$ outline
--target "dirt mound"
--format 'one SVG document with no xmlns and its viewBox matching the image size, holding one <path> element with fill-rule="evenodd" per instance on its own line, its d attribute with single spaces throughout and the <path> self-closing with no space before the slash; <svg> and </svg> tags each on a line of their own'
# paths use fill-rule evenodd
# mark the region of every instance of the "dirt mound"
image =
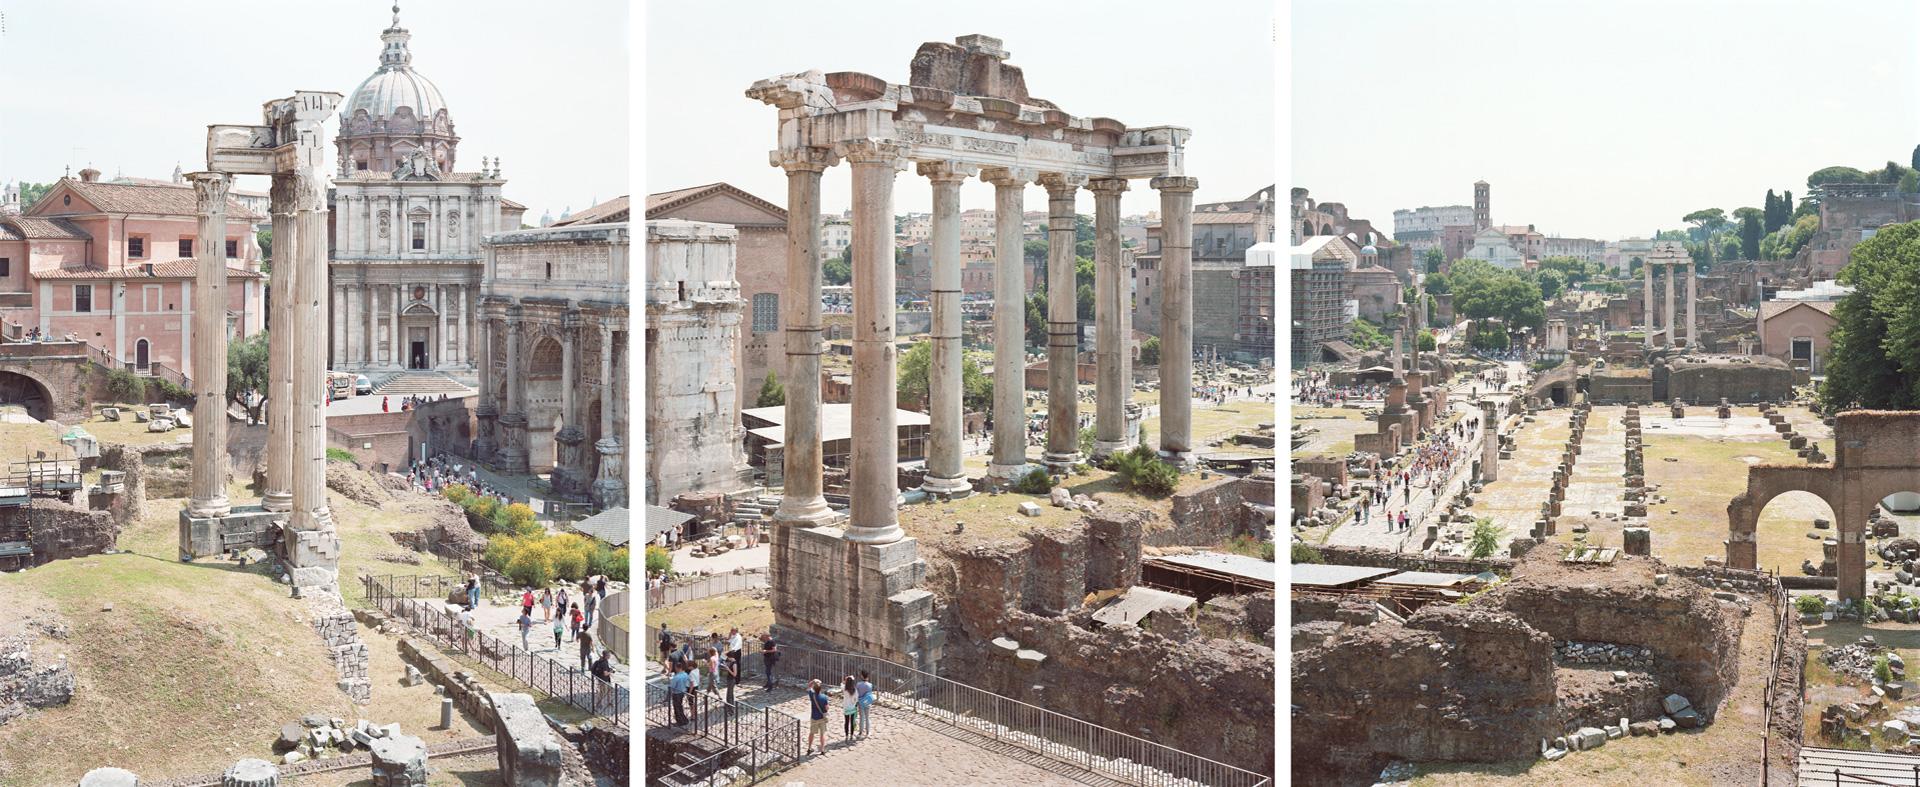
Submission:
<svg viewBox="0 0 1920 787">
<path fill-rule="evenodd" d="M 329 490 L 351 500 L 368 506 L 379 507 L 394 499 L 396 495 L 372 474 L 346 462 L 327 461 L 326 483 Z"/>
</svg>

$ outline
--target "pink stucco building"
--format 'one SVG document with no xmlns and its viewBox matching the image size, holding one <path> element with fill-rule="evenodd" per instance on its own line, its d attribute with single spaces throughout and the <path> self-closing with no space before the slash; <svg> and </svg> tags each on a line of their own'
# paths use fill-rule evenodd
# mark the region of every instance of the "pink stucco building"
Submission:
<svg viewBox="0 0 1920 787">
<path fill-rule="evenodd" d="M 85 169 L 78 178 L 62 178 L 22 215 L 0 214 L 0 329 L 13 339 L 34 331 L 57 337 L 72 335 L 140 374 L 165 374 L 160 366 L 192 378 L 191 326 L 194 256 L 200 244 L 196 198 L 191 186 L 150 182 L 137 184 L 100 182 L 97 170 Z M 264 218 L 229 199 L 224 244 L 229 273 L 227 333 L 235 341 L 264 329 L 265 286 L 253 225 Z"/>
</svg>

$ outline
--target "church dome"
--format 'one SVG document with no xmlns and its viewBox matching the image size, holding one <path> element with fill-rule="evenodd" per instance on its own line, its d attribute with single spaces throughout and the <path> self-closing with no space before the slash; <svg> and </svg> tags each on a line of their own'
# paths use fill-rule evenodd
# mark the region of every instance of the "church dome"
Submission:
<svg viewBox="0 0 1920 787">
<path fill-rule="evenodd" d="M 355 170 L 394 171 L 419 154 L 429 157 L 441 173 L 453 171 L 457 138 L 445 101 L 437 85 L 411 67 L 410 31 L 400 26 L 397 4 L 391 26 L 381 33 L 380 67 L 354 90 L 340 108 L 340 129 L 338 137 L 343 173 Z"/>
</svg>

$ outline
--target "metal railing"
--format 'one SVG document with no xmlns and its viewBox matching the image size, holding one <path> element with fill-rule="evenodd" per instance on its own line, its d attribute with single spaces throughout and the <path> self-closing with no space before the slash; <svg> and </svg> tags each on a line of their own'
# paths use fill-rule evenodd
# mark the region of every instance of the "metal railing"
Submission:
<svg viewBox="0 0 1920 787">
<path fill-rule="evenodd" d="M 1788 629 L 1791 624 L 1790 617 L 1794 612 L 1790 596 L 1777 576 L 1773 576 L 1769 588 L 1779 612 L 1763 702 L 1763 717 L 1766 731 L 1762 740 L 1762 784 L 1770 784 L 1769 775 L 1771 762 L 1770 745 L 1773 735 L 1774 698 L 1778 687 L 1780 675 L 1779 663 L 1784 654 L 1784 647 Z M 1797 726 L 1801 720 L 1796 718 L 1791 721 Z M 1917 774 L 1916 785 L 1920 785 L 1920 774 Z"/>
<path fill-rule="evenodd" d="M 666 585 L 648 590 L 647 608 L 653 609 L 721 594 L 748 590 L 768 586 L 768 575 L 764 572 L 748 572 L 739 574 L 731 573 L 711 575 L 702 579 L 677 585 Z"/>
<path fill-rule="evenodd" d="M 449 590 L 460 582 L 457 578 L 426 576 L 361 576 L 363 591 L 368 602 L 394 618 L 404 621 L 442 648 L 466 656 L 525 685 L 623 727 L 629 725 L 629 689 L 599 679 L 585 671 L 531 653 L 521 647 L 479 631 L 467 632 L 458 617 L 446 611 L 442 605 Z M 434 603 L 422 599 L 420 592 L 431 587 L 428 598 Z"/>
<path fill-rule="evenodd" d="M 1196 755 L 876 657 L 782 645 L 775 665 L 776 673 L 804 678 L 819 677 L 830 686 L 866 670 L 879 698 L 879 704 L 947 724 L 978 737 L 980 743 L 1007 744 L 1112 779 L 1138 785 L 1200 784 L 1215 787 L 1272 787 L 1273 778 Z M 760 676 L 766 676 L 765 658 L 756 652 L 742 653 L 741 678 L 749 674 L 749 665 L 758 664 Z M 647 630 L 649 654 L 657 647 L 658 626 Z M 673 632 L 677 640 L 692 639 L 688 634 Z"/>
<path fill-rule="evenodd" d="M 631 593 L 624 591 L 610 594 L 600 601 L 596 610 L 594 624 L 597 641 L 613 653 L 616 658 L 624 663 L 631 663 L 629 636 L 629 630 L 612 621 L 614 617 L 625 614 L 629 611 L 631 600 Z"/>
<path fill-rule="evenodd" d="M 747 752 L 744 761 L 752 780 L 757 781 L 764 772 L 770 773 L 798 761 L 802 754 L 801 719 L 769 707 L 755 707 L 739 701 L 731 702 L 706 692 L 683 694 L 676 708 L 667 686 L 659 682 L 649 682 L 646 687 L 645 717 L 649 728 L 671 728 L 681 733 L 730 747 L 702 761 L 676 769 L 673 773 L 685 775 L 731 751 L 745 746 Z"/>
</svg>

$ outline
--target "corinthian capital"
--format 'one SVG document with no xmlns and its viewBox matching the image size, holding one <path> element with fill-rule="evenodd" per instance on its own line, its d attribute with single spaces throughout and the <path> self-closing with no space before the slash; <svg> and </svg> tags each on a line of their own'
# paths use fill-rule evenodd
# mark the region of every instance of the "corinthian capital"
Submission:
<svg viewBox="0 0 1920 787">
<path fill-rule="evenodd" d="M 195 172 L 187 176 L 192 183 L 196 194 L 198 210 L 203 214 L 216 210 L 224 211 L 232 180 L 228 174 L 220 172 Z"/>
<path fill-rule="evenodd" d="M 1085 185 L 1088 180 L 1087 176 L 1051 172 L 1041 174 L 1038 179 L 1040 184 L 1048 190 L 1050 196 L 1057 198 L 1071 198 L 1076 194 L 1078 189 Z"/>
<path fill-rule="evenodd" d="M 1124 178 L 1096 178 L 1089 180 L 1087 186 L 1088 190 L 1092 191 L 1097 196 L 1118 196 L 1129 190 L 1130 185 L 1128 180 Z"/>
<path fill-rule="evenodd" d="M 1189 176 L 1166 176 L 1153 178 L 1150 182 L 1152 188 L 1164 192 L 1194 192 L 1198 186 L 1198 178 Z"/>
<path fill-rule="evenodd" d="M 300 168 L 293 176 L 293 193 L 295 209 L 301 211 L 323 211 L 327 209 L 326 200 L 327 178 L 320 169 Z"/>
<path fill-rule="evenodd" d="M 924 161 L 917 164 L 917 172 L 921 175 L 936 183 L 945 182 L 960 182 L 975 175 L 979 172 L 979 166 L 949 161 Z"/>
<path fill-rule="evenodd" d="M 769 153 L 770 165 L 784 169 L 789 173 L 806 171 L 811 172 L 821 172 L 837 163 L 838 158 L 832 149 L 817 147 L 780 148 Z"/>
<path fill-rule="evenodd" d="M 843 141 L 836 144 L 834 152 L 854 164 L 888 164 L 899 166 L 904 163 L 907 146 L 896 141 L 866 138 Z"/>
<path fill-rule="evenodd" d="M 1014 168 L 994 167 L 982 169 L 981 174 L 982 180 L 1000 187 L 1023 187 L 1027 184 L 1036 181 L 1038 174 L 1036 170 L 1029 168 Z"/>
</svg>

